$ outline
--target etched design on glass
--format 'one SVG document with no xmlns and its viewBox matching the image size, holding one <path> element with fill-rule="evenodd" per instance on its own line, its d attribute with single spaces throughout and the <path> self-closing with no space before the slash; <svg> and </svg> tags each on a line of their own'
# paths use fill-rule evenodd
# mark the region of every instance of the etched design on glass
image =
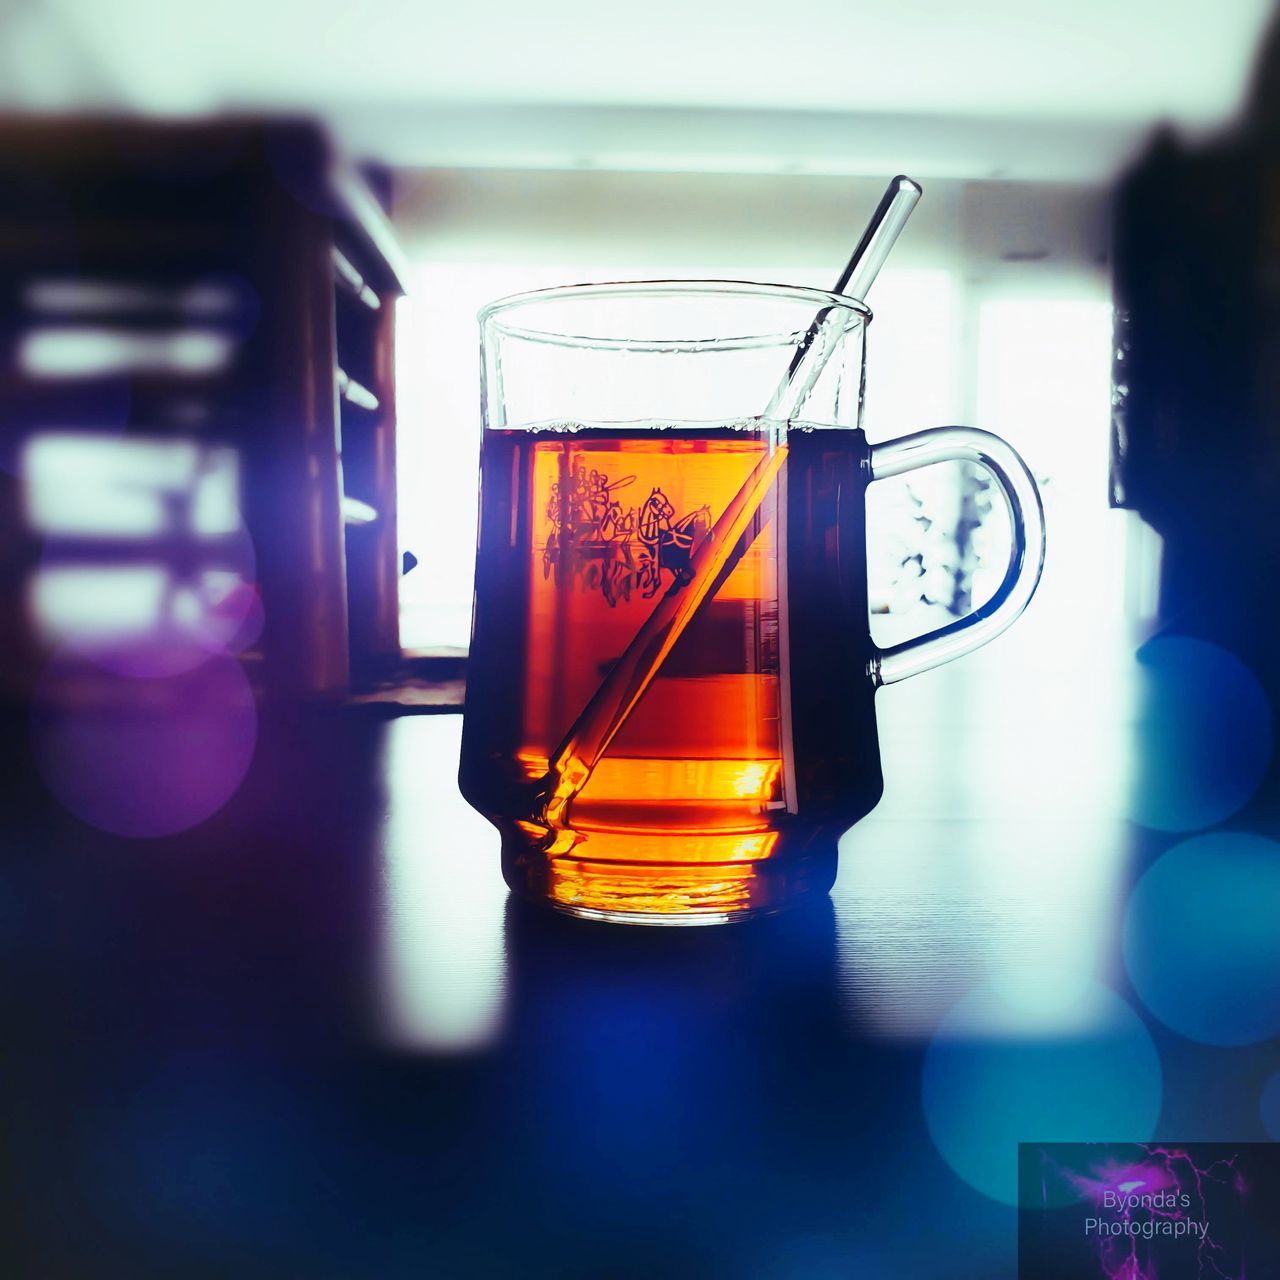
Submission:
<svg viewBox="0 0 1280 1280">
<path fill-rule="evenodd" d="M 611 481 L 607 475 L 578 461 L 565 482 L 553 482 L 546 507 L 548 527 L 542 557 L 544 579 L 554 572 L 557 585 L 565 582 L 588 591 L 599 590 L 611 607 L 632 598 L 633 593 L 644 599 L 652 598 L 664 583 L 664 572 L 671 583 L 688 579 L 691 558 L 710 532 L 713 521 L 706 504 L 677 519 L 675 507 L 660 487 L 654 487 L 640 507 L 626 507 L 613 495 L 636 482 L 633 474 Z"/>
</svg>

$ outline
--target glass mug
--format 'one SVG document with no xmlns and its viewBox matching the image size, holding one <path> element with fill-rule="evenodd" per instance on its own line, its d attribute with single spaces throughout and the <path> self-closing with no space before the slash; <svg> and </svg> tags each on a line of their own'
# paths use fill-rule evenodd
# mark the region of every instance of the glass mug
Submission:
<svg viewBox="0 0 1280 1280">
<path fill-rule="evenodd" d="M 1043 512 L 1035 482 L 1014 449 L 988 432 L 948 426 L 869 446 L 861 429 L 867 309 L 858 299 L 807 289 L 718 280 L 568 286 L 510 297 L 481 310 L 482 400 L 481 502 L 474 609 L 460 775 L 462 793 L 501 833 L 504 877 L 513 891 L 580 916 L 635 923 L 710 924 L 766 912 L 831 888 L 839 836 L 877 804 L 883 787 L 874 710 L 875 690 L 970 651 L 1002 632 L 1026 608 L 1040 578 L 1044 544 Z M 987 605 L 934 631 L 884 650 L 874 646 L 869 631 L 865 534 L 867 484 L 945 459 L 976 463 L 990 472 L 1010 509 L 1013 547 L 1003 581 Z"/>
</svg>

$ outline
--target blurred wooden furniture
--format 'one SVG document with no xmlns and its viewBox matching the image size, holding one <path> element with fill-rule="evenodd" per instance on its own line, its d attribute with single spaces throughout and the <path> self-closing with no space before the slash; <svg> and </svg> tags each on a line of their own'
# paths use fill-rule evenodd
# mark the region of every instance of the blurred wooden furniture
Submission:
<svg viewBox="0 0 1280 1280">
<path fill-rule="evenodd" d="M 94 119 L 10 123 L 0 133 L 0 689 L 21 696 L 54 642 L 41 632 L 30 603 L 45 540 L 31 524 L 22 471 L 25 449 L 44 432 L 72 432 L 108 439 L 179 440 L 235 452 L 243 518 L 253 546 L 266 625 L 243 659 L 261 692 L 279 698 L 331 696 L 369 684 L 399 661 L 395 462 L 394 301 L 403 291 L 404 269 L 390 226 L 366 179 L 335 154 L 320 129 L 299 121 L 156 124 Z M 172 549 L 117 535 L 104 535 L 94 562 L 167 556 Z"/>
</svg>

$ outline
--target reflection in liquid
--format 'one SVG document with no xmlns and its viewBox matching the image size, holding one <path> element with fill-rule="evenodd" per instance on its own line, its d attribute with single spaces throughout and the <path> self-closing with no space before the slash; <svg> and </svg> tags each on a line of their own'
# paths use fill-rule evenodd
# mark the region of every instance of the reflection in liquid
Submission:
<svg viewBox="0 0 1280 1280">
<path fill-rule="evenodd" d="M 388 725 L 384 765 L 388 810 L 381 834 L 380 1000 L 384 1033 L 400 1048 L 441 1052 L 480 1050 L 494 1042 L 500 1034 L 504 1001 L 503 914 L 507 891 L 500 872 L 497 833 L 459 795 L 456 778 L 461 716 L 405 716 Z"/>
</svg>

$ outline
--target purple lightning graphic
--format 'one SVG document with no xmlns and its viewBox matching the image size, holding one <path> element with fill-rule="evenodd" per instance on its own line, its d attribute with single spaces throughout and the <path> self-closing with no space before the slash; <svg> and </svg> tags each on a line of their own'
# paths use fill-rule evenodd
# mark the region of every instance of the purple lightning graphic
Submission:
<svg viewBox="0 0 1280 1280">
<path fill-rule="evenodd" d="M 1226 1248 L 1214 1239 L 1210 1217 L 1210 1193 L 1217 1188 L 1242 1198 L 1248 1193 L 1248 1185 L 1236 1166 L 1238 1155 L 1217 1160 L 1202 1169 L 1186 1149 L 1150 1144 L 1134 1144 L 1143 1157 L 1129 1164 L 1111 1160 L 1095 1165 L 1086 1175 L 1062 1168 L 1042 1153 L 1042 1198 L 1048 1203 L 1046 1176 L 1050 1169 L 1080 1197 L 1096 1209 L 1098 1217 L 1086 1219 L 1086 1234 L 1097 1234 L 1099 1262 L 1106 1280 L 1159 1280 L 1153 1246 L 1154 1240 L 1174 1235 L 1196 1240 L 1198 1280 L 1247 1280 L 1242 1262 L 1237 1270 Z"/>
</svg>

